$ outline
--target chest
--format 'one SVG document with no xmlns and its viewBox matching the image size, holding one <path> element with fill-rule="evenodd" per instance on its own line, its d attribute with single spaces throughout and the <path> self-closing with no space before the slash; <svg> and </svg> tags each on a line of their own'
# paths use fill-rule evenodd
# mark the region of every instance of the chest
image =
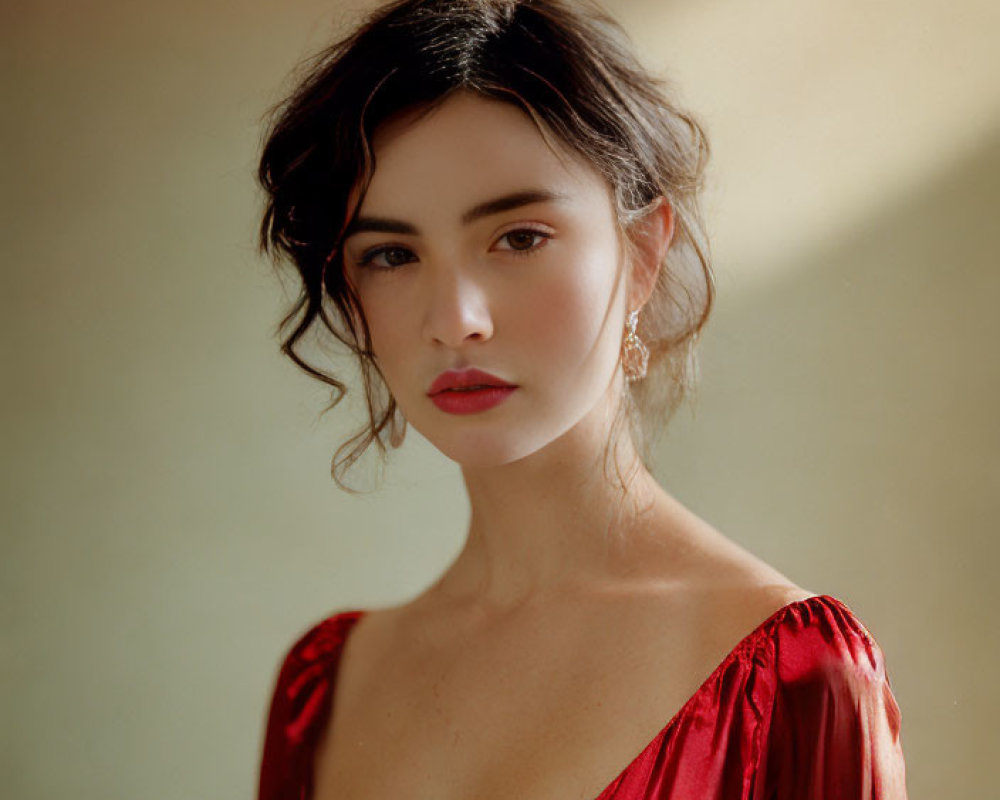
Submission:
<svg viewBox="0 0 1000 800">
<path fill-rule="evenodd" d="M 647 745 L 700 686 L 722 654 L 699 646 L 696 633 L 682 628 L 661 632 L 662 640 L 611 627 L 603 640 L 575 640 L 571 634 L 552 632 L 510 640 L 487 639 L 465 641 L 462 646 L 431 652 L 395 649 L 391 657 L 360 647 L 342 661 L 335 689 L 333 713 L 316 752 L 314 800 L 363 800 L 401 797 L 432 800 L 509 798 L 594 800 Z"/>
</svg>

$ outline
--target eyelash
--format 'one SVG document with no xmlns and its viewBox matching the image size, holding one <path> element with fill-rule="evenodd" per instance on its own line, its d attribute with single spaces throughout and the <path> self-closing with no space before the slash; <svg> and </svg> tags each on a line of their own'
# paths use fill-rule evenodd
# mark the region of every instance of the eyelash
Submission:
<svg viewBox="0 0 1000 800">
<path fill-rule="evenodd" d="M 413 253 L 407 247 L 396 245 L 382 245 L 366 251 L 362 254 L 357 263 L 357 267 L 379 271 L 393 271 L 400 268 L 404 264 L 389 267 L 372 264 L 373 260 L 380 255 L 392 251 L 407 251 Z M 507 232 L 499 237 L 499 241 L 515 234 L 527 233 L 542 239 L 543 243 L 537 244 L 527 249 L 503 248 L 504 252 L 512 253 L 517 256 L 530 256 L 537 252 L 544 246 L 544 242 L 553 238 L 553 234 L 533 228 L 519 228 Z"/>
</svg>

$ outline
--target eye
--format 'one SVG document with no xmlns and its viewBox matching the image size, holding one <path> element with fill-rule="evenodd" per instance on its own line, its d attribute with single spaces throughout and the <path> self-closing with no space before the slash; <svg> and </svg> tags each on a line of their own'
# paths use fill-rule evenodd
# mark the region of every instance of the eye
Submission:
<svg viewBox="0 0 1000 800">
<path fill-rule="evenodd" d="M 531 228 L 524 228 L 510 231 L 500 237 L 499 242 L 506 241 L 510 247 L 500 247 L 499 249 L 526 255 L 541 248 L 547 240 L 552 238 L 552 234 Z"/>
<path fill-rule="evenodd" d="M 371 249 L 363 253 L 358 262 L 358 267 L 380 270 L 391 270 L 415 259 L 414 254 L 407 248 L 399 246 L 379 246 Z"/>
</svg>

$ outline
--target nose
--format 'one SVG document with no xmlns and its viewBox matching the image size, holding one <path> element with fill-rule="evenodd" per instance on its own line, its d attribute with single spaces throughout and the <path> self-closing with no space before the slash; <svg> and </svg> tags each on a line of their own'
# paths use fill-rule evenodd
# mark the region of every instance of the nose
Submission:
<svg viewBox="0 0 1000 800">
<path fill-rule="evenodd" d="M 426 283 L 424 295 L 425 313 L 423 331 L 425 340 L 457 350 L 468 341 L 486 341 L 493 336 L 493 324 L 485 289 L 470 276 L 457 269 L 426 270 Z"/>
</svg>

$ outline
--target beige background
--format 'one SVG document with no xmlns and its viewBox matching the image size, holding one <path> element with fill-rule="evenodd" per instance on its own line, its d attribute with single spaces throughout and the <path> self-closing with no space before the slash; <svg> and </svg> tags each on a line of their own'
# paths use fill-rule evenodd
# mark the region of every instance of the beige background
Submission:
<svg viewBox="0 0 1000 800">
<path fill-rule="evenodd" d="M 466 509 L 456 467 L 412 435 L 381 492 L 361 499 L 340 494 L 328 477 L 329 455 L 352 421 L 347 410 L 316 419 L 327 396 L 279 356 L 272 332 L 289 298 L 252 245 L 260 200 L 252 180 L 262 112 L 279 97 L 292 64 L 327 40 L 347 7 L 315 0 L 175 3 L 21 0 L 2 6 L 3 339 L 2 718 L 0 785 L 15 798 L 248 798 L 254 790 L 264 711 L 280 653 L 305 626 L 335 610 L 398 601 L 430 582 L 460 545 Z M 607 5 L 625 22 L 651 66 L 669 69 L 716 145 L 707 207 L 714 236 L 721 298 L 704 340 L 704 382 L 695 413 L 682 409 L 658 453 L 658 475 L 685 503 L 807 588 L 836 595 L 849 604 L 882 643 L 903 719 L 911 798 L 988 797 L 995 791 L 1000 654 L 997 512 L 1000 508 L 997 213 L 1000 196 L 1000 90 L 994 73 L 999 7 L 991 2 L 616 2 Z"/>
</svg>

